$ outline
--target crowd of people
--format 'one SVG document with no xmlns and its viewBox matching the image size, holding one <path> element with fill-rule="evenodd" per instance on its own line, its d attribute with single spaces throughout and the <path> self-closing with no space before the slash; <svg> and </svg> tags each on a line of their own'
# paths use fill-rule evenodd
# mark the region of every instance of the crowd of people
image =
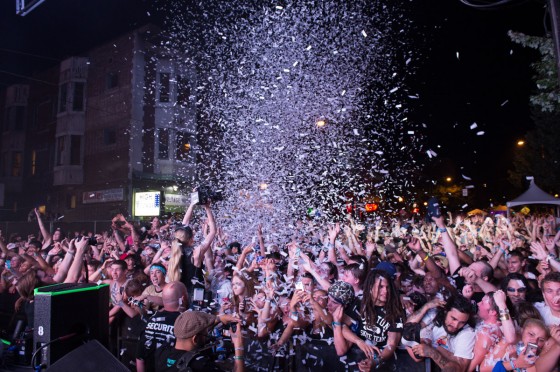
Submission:
<svg viewBox="0 0 560 372">
<path fill-rule="evenodd" d="M 187 207 L 182 221 L 152 219 L 149 226 L 129 222 L 120 214 L 112 219 L 112 231 L 101 234 L 49 232 L 36 210 L 40 233 L 26 239 L 16 234 L 0 239 L 0 291 L 19 295 L 15 310 L 25 310 L 29 328 L 33 327 L 33 292 L 36 287 L 58 283 L 107 283 L 110 289 L 109 327 L 117 327 L 125 321 L 137 330 L 131 370 L 144 371 L 208 370 L 263 371 L 295 370 L 300 371 L 425 371 L 427 367 L 444 371 L 555 371 L 560 360 L 560 227 L 553 215 L 473 216 L 434 213 L 428 219 L 400 218 L 379 218 L 367 223 L 349 219 L 343 224 L 320 224 L 312 219 L 299 221 L 291 228 L 292 234 L 287 241 L 266 241 L 275 234 L 264 234 L 262 225 L 256 226 L 251 242 L 235 242 L 236 231 L 226 231 L 217 225 L 210 204 L 202 205 L 205 215 L 193 222 L 194 203 Z"/>
</svg>

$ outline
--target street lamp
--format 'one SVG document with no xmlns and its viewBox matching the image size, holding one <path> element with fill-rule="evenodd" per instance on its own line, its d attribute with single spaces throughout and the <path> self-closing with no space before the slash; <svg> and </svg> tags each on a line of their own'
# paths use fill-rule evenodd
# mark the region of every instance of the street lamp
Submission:
<svg viewBox="0 0 560 372">
<path fill-rule="evenodd" d="M 326 121 L 324 119 L 320 119 L 322 120 L 318 120 L 316 123 L 316 126 L 320 128 L 325 126 L 326 125 Z"/>
<path fill-rule="evenodd" d="M 525 145 L 525 141 L 521 139 L 522 140 L 518 140 L 517 142 L 517 146 L 520 147 L 524 146 Z"/>
<path fill-rule="evenodd" d="M 451 182 L 452 180 L 452 178 L 450 177 L 446 177 L 445 181 L 446 179 L 446 182 Z"/>
</svg>

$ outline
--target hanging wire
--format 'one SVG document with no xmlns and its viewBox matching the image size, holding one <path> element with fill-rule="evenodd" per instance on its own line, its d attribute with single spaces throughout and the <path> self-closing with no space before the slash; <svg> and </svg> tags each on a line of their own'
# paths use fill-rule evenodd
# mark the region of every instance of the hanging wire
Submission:
<svg viewBox="0 0 560 372">
<path fill-rule="evenodd" d="M 481 9 L 492 9 L 501 7 L 511 5 L 516 2 L 520 4 L 526 3 L 531 0 L 500 0 L 496 1 L 476 0 L 473 1 L 469 0 L 458 0 L 462 3 L 470 7 Z"/>
</svg>

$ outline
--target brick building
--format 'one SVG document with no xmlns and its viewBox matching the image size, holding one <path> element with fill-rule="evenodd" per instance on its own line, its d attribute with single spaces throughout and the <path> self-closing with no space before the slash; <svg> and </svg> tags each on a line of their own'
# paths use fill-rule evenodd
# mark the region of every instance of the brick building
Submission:
<svg viewBox="0 0 560 372">
<path fill-rule="evenodd" d="M 0 94 L 2 139 L 0 143 L 1 164 L 0 177 L 0 194 L 3 190 L 0 220 L 23 220 L 35 206 L 44 206 L 51 217 L 64 215 L 64 221 L 108 220 L 117 212 L 137 216 L 155 214 L 155 209 L 144 213 L 135 206 L 135 198 L 155 207 L 161 202 L 161 212 L 172 210 L 186 201 L 176 190 L 194 175 L 197 148 L 195 95 L 196 71 L 178 68 L 159 48 L 158 29 L 152 26 L 144 26 L 77 56 L 67 58 L 58 65 L 37 75 L 32 79 L 7 87 Z M 136 194 L 152 190 L 153 194 Z"/>
</svg>

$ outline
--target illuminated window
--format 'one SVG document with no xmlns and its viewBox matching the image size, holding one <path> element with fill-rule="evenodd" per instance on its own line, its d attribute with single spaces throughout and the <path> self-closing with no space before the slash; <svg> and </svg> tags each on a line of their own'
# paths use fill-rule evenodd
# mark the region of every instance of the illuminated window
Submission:
<svg viewBox="0 0 560 372">
<path fill-rule="evenodd" d="M 176 146 L 177 144 L 176 152 L 176 161 L 188 161 L 192 160 L 192 152 L 191 139 L 189 135 L 183 132 L 177 132 L 176 139 Z"/>
<path fill-rule="evenodd" d="M 32 150 L 31 157 L 31 175 L 36 175 L 36 168 L 37 152 L 34 150 Z"/>
<path fill-rule="evenodd" d="M 21 152 L 13 152 L 12 155 L 12 170 L 11 175 L 14 177 L 19 177 L 21 176 L 22 156 Z"/>
</svg>

